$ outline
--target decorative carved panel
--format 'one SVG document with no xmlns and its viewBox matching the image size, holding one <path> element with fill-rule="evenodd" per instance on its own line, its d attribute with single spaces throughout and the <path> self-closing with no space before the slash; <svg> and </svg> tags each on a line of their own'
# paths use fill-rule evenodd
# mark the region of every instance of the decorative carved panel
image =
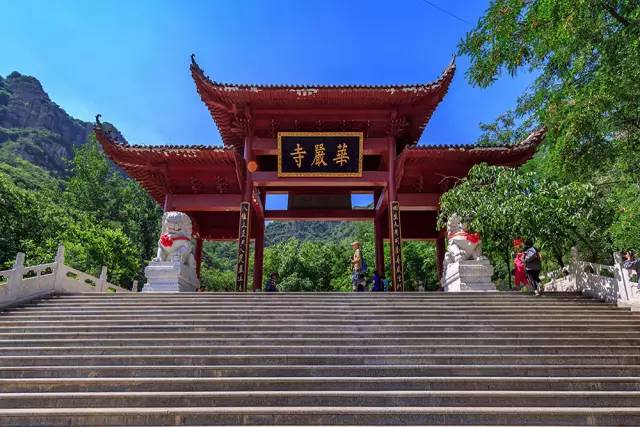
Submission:
<svg viewBox="0 0 640 427">
<path fill-rule="evenodd" d="M 240 208 L 240 213 L 238 237 L 238 248 L 236 274 L 236 290 L 240 292 L 246 291 L 248 271 L 249 249 L 249 244 L 250 240 L 249 236 L 250 218 L 250 206 L 249 202 L 242 202 Z"/>
</svg>

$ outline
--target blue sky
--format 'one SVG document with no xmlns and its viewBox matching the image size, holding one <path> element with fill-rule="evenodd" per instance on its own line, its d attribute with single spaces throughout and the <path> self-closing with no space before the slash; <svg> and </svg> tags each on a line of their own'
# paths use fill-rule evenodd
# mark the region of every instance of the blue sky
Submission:
<svg viewBox="0 0 640 427">
<path fill-rule="evenodd" d="M 438 77 L 456 51 L 456 44 L 472 26 L 428 4 L 434 4 L 470 23 L 475 23 L 489 3 L 484 0 L 447 1 L 439 0 L 358 1 L 354 0 L 329 1 L 248 1 L 145 1 L 52 1 L 0 0 L 0 74 L 4 76 L 15 70 L 39 78 L 51 98 L 75 117 L 89 121 L 98 113 L 117 126 L 132 144 L 221 144 L 218 132 L 195 90 L 188 68 L 190 54 L 195 53 L 201 66 L 214 80 L 242 83 L 375 84 L 428 82 Z M 531 81 L 531 75 L 504 76 L 488 89 L 472 88 L 463 76 L 469 65 L 467 58 L 459 56 L 457 73 L 447 96 L 434 115 L 420 143 L 472 143 L 480 133 L 478 123 L 491 121 L 500 113 L 514 106 L 516 98 Z"/>
</svg>

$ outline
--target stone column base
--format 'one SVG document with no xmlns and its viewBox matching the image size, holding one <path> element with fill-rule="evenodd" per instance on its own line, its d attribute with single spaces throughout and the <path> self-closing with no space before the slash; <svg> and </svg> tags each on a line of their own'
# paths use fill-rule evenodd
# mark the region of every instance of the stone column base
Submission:
<svg viewBox="0 0 640 427">
<path fill-rule="evenodd" d="M 141 292 L 195 292 L 199 286 L 199 282 L 194 269 L 186 265 L 182 265 L 178 263 L 153 261 L 145 268 L 145 276 L 147 280 Z"/>
<path fill-rule="evenodd" d="M 487 259 L 481 260 L 468 260 L 455 262 L 447 265 L 443 278 L 443 287 L 445 292 L 496 292 L 496 285 L 490 280 L 493 273 L 493 268 Z"/>
</svg>

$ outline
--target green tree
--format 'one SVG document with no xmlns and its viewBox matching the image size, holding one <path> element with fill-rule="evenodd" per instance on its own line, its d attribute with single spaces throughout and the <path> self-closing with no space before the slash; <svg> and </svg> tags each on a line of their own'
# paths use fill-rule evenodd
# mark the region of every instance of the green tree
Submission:
<svg viewBox="0 0 640 427">
<path fill-rule="evenodd" d="M 640 96 L 640 3 L 634 0 L 494 0 L 473 30 L 469 32 L 459 46 L 460 53 L 470 56 L 471 64 L 467 76 L 472 84 L 484 87 L 490 86 L 504 69 L 513 75 L 524 67 L 538 76 L 531 88 L 520 98 L 516 110 L 518 117 L 526 117 L 547 126 L 557 169 L 565 177 L 590 181 L 595 171 L 608 171 L 618 158 L 632 158 L 634 181 L 638 182 L 638 150 L 640 123 L 640 105 L 637 101 Z"/>
<path fill-rule="evenodd" d="M 0 170 L 0 208 L 4 214 L 0 218 L 0 265 L 9 266 L 17 252 L 26 252 L 29 264 L 50 262 L 55 254 L 58 244 L 63 243 L 67 250 L 67 262 L 72 266 L 88 273 L 98 275 L 103 264 L 108 267 L 108 279 L 114 283 L 127 287 L 135 280 L 142 280 L 143 268 L 155 249 L 160 215 L 160 210 L 144 191 L 137 184 L 118 173 L 100 150 L 93 138 L 89 143 L 77 149 L 72 174 L 68 182 L 60 181 L 67 188 L 61 193 L 57 185 L 24 185 L 25 179 L 29 180 L 48 175 L 38 173 L 16 177 Z"/>
<path fill-rule="evenodd" d="M 405 290 L 410 291 L 417 291 L 420 283 L 424 286 L 426 290 L 436 290 L 440 286 L 437 274 L 435 245 L 430 242 L 409 241 L 403 243 L 402 249 L 405 285 Z"/>
<path fill-rule="evenodd" d="M 63 197 L 65 202 L 79 211 L 83 211 L 97 223 L 103 224 L 110 229 L 117 230 L 128 237 L 130 244 L 129 250 L 137 259 L 136 265 L 139 270 L 126 281 L 128 283 L 135 279 L 143 281 L 142 272 L 147 262 L 153 257 L 156 247 L 161 214 L 160 208 L 136 182 L 123 176 L 104 155 L 97 142 L 94 135 L 91 135 L 87 143 L 76 148 L 73 163 L 72 174 L 67 184 Z"/>
<path fill-rule="evenodd" d="M 455 213 L 470 220 L 471 227 L 483 235 L 483 249 L 496 260 L 497 274 L 506 279 L 511 269 L 513 239 L 520 237 L 531 238 L 561 266 L 565 263 L 564 257 L 572 245 L 578 244 L 586 256 L 595 261 L 603 254 L 610 254 L 610 242 L 605 228 L 596 226 L 600 222 L 606 223 L 613 211 L 602 199 L 596 187 L 590 184 L 572 183 L 564 185 L 556 181 L 542 178 L 536 173 L 510 168 L 498 167 L 481 164 L 473 167 L 468 176 L 455 187 L 442 196 L 439 224 L 444 226 L 448 217 Z"/>
<path fill-rule="evenodd" d="M 486 144 L 517 142 L 535 124 L 544 124 L 548 130 L 546 141 L 532 160 L 523 167 L 524 173 L 497 172 L 493 184 L 506 189 L 506 194 L 485 194 L 490 200 L 473 199 L 478 203 L 492 206 L 500 220 L 487 217 L 483 221 L 494 225 L 480 224 L 479 220 L 473 221 L 477 227 L 494 227 L 499 220 L 505 227 L 504 236 L 487 239 L 487 246 L 497 245 L 506 253 L 507 234 L 521 233 L 539 237 L 560 263 L 570 244 L 579 244 L 583 256 L 609 263 L 611 249 L 639 248 L 640 212 L 637 196 L 640 192 L 640 104 L 640 6 L 637 1 L 619 0 L 494 0 L 477 24 L 459 44 L 459 53 L 470 56 L 471 66 L 466 76 L 472 84 L 484 87 L 491 85 L 504 70 L 513 75 L 524 69 L 536 75 L 535 81 L 520 97 L 514 110 L 498 117 L 495 123 L 483 125 L 484 133 L 479 142 Z M 512 214 L 522 215 L 524 205 L 531 205 L 528 219 L 534 227 L 528 227 L 517 219 L 507 219 Z M 555 239 L 544 226 L 549 224 L 571 231 L 571 238 L 560 235 Z M 534 197 L 514 190 L 524 184 L 524 188 L 532 188 Z M 460 199 L 461 190 L 450 198 L 452 208 Z M 482 181 L 476 174 L 467 185 L 472 186 Z"/>
</svg>

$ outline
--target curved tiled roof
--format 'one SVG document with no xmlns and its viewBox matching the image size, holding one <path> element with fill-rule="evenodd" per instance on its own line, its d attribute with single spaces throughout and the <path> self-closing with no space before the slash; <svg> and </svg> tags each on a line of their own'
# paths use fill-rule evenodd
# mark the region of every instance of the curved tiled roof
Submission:
<svg viewBox="0 0 640 427">
<path fill-rule="evenodd" d="M 182 171 L 201 167 L 208 168 L 218 174 L 222 172 L 232 175 L 243 174 L 245 167 L 237 167 L 238 162 L 244 165 L 244 161 L 235 150 L 223 147 L 208 146 L 172 145 L 130 145 L 121 137 L 98 122 L 94 128 L 95 135 L 107 156 L 130 176 L 141 184 L 156 201 L 162 203 L 165 195 L 173 184 L 169 181 L 175 177 L 168 175 L 167 168 L 180 168 Z M 245 178 L 238 175 L 237 180 L 241 183 Z"/>
<path fill-rule="evenodd" d="M 537 148 L 544 140 L 546 133 L 546 129 L 542 127 L 532 132 L 527 138 L 517 144 L 507 145 L 431 145 L 408 147 L 400 154 L 396 171 L 396 180 L 403 191 L 408 191 L 415 186 L 415 182 L 420 182 L 420 186 L 434 186 L 434 179 L 444 176 L 457 177 L 459 178 L 465 176 L 474 164 L 485 163 L 492 165 L 515 167 L 524 163 L 534 155 Z"/>
<path fill-rule="evenodd" d="M 416 144 L 436 107 L 445 96 L 456 69 L 454 60 L 449 64 L 438 79 L 430 83 L 394 85 L 286 85 L 234 84 L 217 82 L 209 78 L 195 61 L 192 55 L 191 71 L 198 93 L 210 112 L 220 131 L 224 145 L 239 148 L 243 147 L 244 141 L 237 118 L 238 109 L 243 107 L 277 109 L 300 109 L 318 107 L 328 110 L 335 108 L 400 110 L 409 120 L 406 132 L 398 138 L 401 146 Z M 310 114 L 306 119 L 311 122 L 317 121 L 317 117 Z M 345 116 L 345 120 L 351 119 Z"/>
<path fill-rule="evenodd" d="M 546 135 L 546 128 L 540 127 L 532 132 L 523 140 L 514 144 L 489 145 L 471 144 L 458 144 L 436 145 L 424 145 L 409 147 L 403 152 L 410 153 L 448 151 L 481 152 L 487 155 L 491 155 L 490 153 L 498 152 L 502 155 L 509 153 L 528 152 L 533 153 L 537 147 L 544 139 Z"/>
</svg>

